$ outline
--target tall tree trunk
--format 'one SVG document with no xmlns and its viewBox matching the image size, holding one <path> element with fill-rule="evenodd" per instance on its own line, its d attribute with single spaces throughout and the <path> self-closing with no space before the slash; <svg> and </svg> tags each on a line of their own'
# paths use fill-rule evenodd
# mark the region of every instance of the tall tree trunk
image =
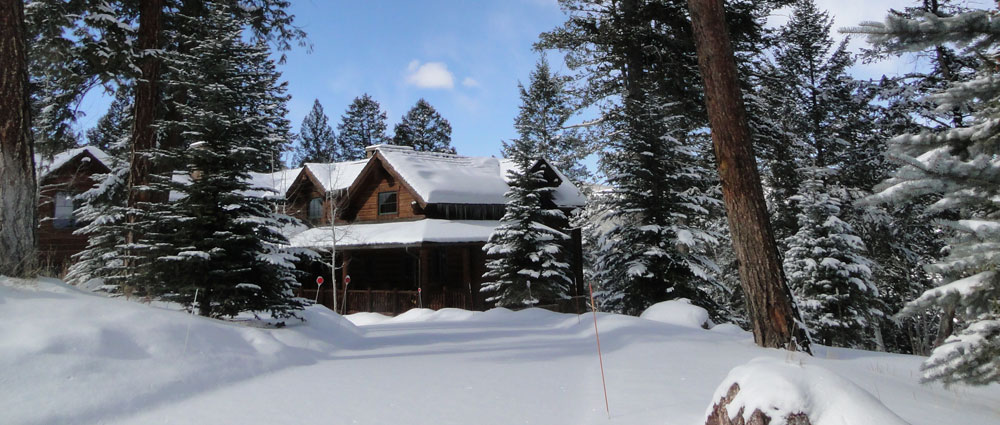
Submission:
<svg viewBox="0 0 1000 425">
<path fill-rule="evenodd" d="M 37 249 L 36 231 L 37 225 L 37 205 L 36 182 L 28 86 L 26 31 L 22 0 L 0 0 L 0 76 L 0 275 L 24 276 L 32 271 Z"/>
<path fill-rule="evenodd" d="M 808 339 L 799 327 L 800 321 L 785 280 L 777 248 L 769 221 L 759 176 L 752 147 L 744 103 L 741 95 L 735 59 L 725 20 L 722 0 L 688 0 L 696 44 L 699 66 L 704 81 L 711 132 L 734 249 L 738 260 L 741 282 L 746 298 L 748 312 L 756 343 L 764 347 L 810 350 Z"/>
<path fill-rule="evenodd" d="M 158 81 L 160 74 L 160 59 L 149 52 L 160 47 L 160 37 L 164 0 L 143 0 L 140 12 L 138 35 L 138 48 L 143 56 L 140 60 L 141 77 L 136 81 L 134 112 L 134 121 L 131 139 L 128 206 L 135 209 L 140 203 L 156 201 L 151 191 L 137 189 L 149 184 L 152 164 L 144 154 L 156 147 L 156 134 L 153 126 L 161 98 Z"/>
</svg>

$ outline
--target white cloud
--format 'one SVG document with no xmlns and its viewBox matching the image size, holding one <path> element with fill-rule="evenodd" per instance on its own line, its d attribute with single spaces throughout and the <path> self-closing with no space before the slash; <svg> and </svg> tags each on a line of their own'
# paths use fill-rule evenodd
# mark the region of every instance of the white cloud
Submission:
<svg viewBox="0 0 1000 425">
<path fill-rule="evenodd" d="M 470 77 L 465 77 L 462 82 L 462 85 L 466 87 L 479 87 L 480 83 L 476 80 Z"/>
<path fill-rule="evenodd" d="M 441 62 L 429 62 L 421 64 L 419 60 L 413 60 L 408 64 L 407 71 L 406 82 L 419 88 L 440 89 L 452 89 L 454 86 L 454 77 L 445 64 Z"/>
</svg>

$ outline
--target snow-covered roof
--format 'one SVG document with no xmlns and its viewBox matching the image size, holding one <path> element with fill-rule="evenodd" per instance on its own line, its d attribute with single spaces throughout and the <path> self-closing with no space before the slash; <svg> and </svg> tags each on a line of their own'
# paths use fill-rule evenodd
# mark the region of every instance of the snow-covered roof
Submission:
<svg viewBox="0 0 1000 425">
<path fill-rule="evenodd" d="M 272 173 L 259 173 L 251 172 L 249 183 L 256 188 L 270 188 L 276 192 L 271 192 L 264 190 L 258 190 L 248 191 L 249 194 L 260 197 L 279 196 L 283 197 L 290 186 L 301 172 L 303 168 L 295 168 L 293 169 L 283 170 Z"/>
<path fill-rule="evenodd" d="M 373 147 L 387 163 L 416 193 L 425 203 L 486 204 L 506 204 L 505 193 L 509 190 L 507 172 L 515 167 L 513 161 L 504 158 L 462 156 L 458 155 L 415 151 L 411 148 L 385 145 Z M 306 163 L 304 167 L 268 173 L 250 173 L 250 183 L 255 187 L 273 189 L 276 193 L 260 190 L 249 192 L 256 196 L 285 196 L 287 191 L 304 169 L 309 171 L 325 191 L 347 189 L 353 185 L 370 159 L 331 163 Z M 562 181 L 553 194 L 553 199 L 557 206 L 572 207 L 585 205 L 586 199 L 582 192 L 556 168 L 550 165 Z M 56 157 L 64 162 L 80 153 L 80 149 L 92 149 L 96 157 L 107 163 L 108 156 L 96 148 L 88 147 L 65 152 Z M 175 175 L 174 180 L 186 181 L 187 175 Z M 75 154 L 64 158 L 75 150 Z"/>
<path fill-rule="evenodd" d="M 52 172 L 57 170 L 76 157 L 86 152 L 98 160 L 109 169 L 111 160 L 110 156 L 97 147 L 91 146 L 85 146 L 72 149 L 56 154 L 51 158 L 44 158 L 40 155 L 35 154 L 35 161 L 37 174 L 37 178 L 40 179 Z"/>
<path fill-rule="evenodd" d="M 415 245 L 427 242 L 438 243 L 485 242 L 498 225 L 499 221 L 481 220 L 459 220 L 424 219 L 413 221 L 398 221 L 382 223 L 356 224 L 339 225 L 335 227 L 336 236 L 331 235 L 330 226 L 309 229 L 291 237 L 290 244 L 296 247 L 308 247 L 319 248 L 331 246 L 334 239 L 338 248 L 347 247 L 380 246 L 393 245 L 400 246 Z"/>
<path fill-rule="evenodd" d="M 380 147 L 376 148 L 391 168 L 399 174 L 425 203 L 486 204 L 506 204 L 505 194 L 509 189 L 507 182 L 507 171 L 516 167 L 511 160 L 488 157 L 471 157 L 452 154 L 421 152 L 395 147 Z M 583 206 L 586 201 L 584 195 L 560 172 L 553 167 L 562 182 L 555 192 L 553 198 L 558 206 Z"/>
<path fill-rule="evenodd" d="M 331 163 L 306 163 L 305 166 L 318 181 L 322 186 L 325 191 L 338 190 L 346 189 L 352 185 L 365 166 L 369 161 L 365 160 Z"/>
<path fill-rule="evenodd" d="M 246 191 L 245 194 L 251 196 L 265 198 L 284 197 L 287 190 L 301 172 L 302 168 L 296 168 L 269 173 L 262 173 L 250 172 L 248 182 L 253 189 Z M 184 184 L 189 184 L 191 180 L 190 174 L 182 172 L 175 172 L 172 177 L 172 182 Z M 169 195 L 169 201 L 176 201 L 184 196 L 180 193 L 172 190 Z M 273 189 L 273 192 L 267 189 Z"/>
</svg>

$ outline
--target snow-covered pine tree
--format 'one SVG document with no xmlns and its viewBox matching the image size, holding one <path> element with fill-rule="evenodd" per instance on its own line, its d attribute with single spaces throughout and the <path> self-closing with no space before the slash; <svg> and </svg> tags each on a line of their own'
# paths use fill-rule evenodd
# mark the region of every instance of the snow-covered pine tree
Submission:
<svg viewBox="0 0 1000 425">
<path fill-rule="evenodd" d="M 363 159 L 365 155 L 365 148 L 370 145 L 385 144 L 390 140 L 386 134 L 387 127 L 386 120 L 386 113 L 381 110 L 379 103 L 366 93 L 352 101 L 337 128 L 338 137 L 336 139 L 337 146 L 335 150 L 338 155 L 337 161 L 346 161 Z"/>
<path fill-rule="evenodd" d="M 94 146 L 111 155 L 116 156 L 118 149 L 128 150 L 127 144 L 121 143 L 123 136 L 127 136 L 131 128 L 131 102 L 135 99 L 130 86 L 121 86 L 116 90 L 114 98 L 109 106 L 108 111 L 100 118 L 95 126 L 86 132 L 88 146 Z"/>
<path fill-rule="evenodd" d="M 1000 279 L 997 272 L 1000 263 L 1000 167 L 996 160 L 1000 152 L 997 147 L 1000 88 L 995 56 L 1000 42 L 1000 31 L 996 30 L 997 12 L 992 10 L 977 10 L 950 16 L 940 16 L 930 13 L 916 13 L 914 17 L 889 15 L 883 23 L 868 22 L 855 30 L 869 34 L 869 42 L 883 50 L 895 52 L 920 51 L 946 45 L 978 57 L 984 62 L 973 78 L 955 82 L 929 98 L 944 113 L 966 106 L 973 113 L 969 119 L 952 128 L 946 127 L 917 134 L 902 134 L 889 141 L 890 157 L 901 166 L 891 178 L 884 182 L 868 202 L 899 203 L 930 196 L 937 200 L 927 208 L 931 212 L 948 211 L 956 215 L 958 219 L 938 222 L 948 235 L 949 257 L 927 268 L 942 277 L 943 285 L 928 291 L 906 306 L 900 314 L 905 316 L 936 308 L 954 311 L 959 320 L 956 333 L 935 349 L 924 365 L 924 378 L 949 384 L 957 382 L 978 385 L 1000 382 Z"/>
<path fill-rule="evenodd" d="M 288 113 L 287 103 L 291 97 L 287 93 L 288 82 L 282 80 L 271 51 L 268 42 L 263 40 L 249 41 L 244 54 L 238 57 L 238 70 L 242 75 L 242 111 L 246 127 L 253 130 L 241 143 L 242 149 L 256 149 L 256 155 L 250 159 L 250 171 L 259 172 L 274 172 L 283 168 L 282 154 L 291 147 L 292 134 L 290 121 L 286 117 Z M 232 18 L 247 24 L 247 20 Z M 234 6 L 222 6 L 226 9 Z"/>
<path fill-rule="evenodd" d="M 609 150 L 602 155 L 601 167 L 613 188 L 606 200 L 608 209 L 607 221 L 612 225 L 603 228 L 600 235 L 596 263 L 596 276 L 604 306 L 614 311 L 637 315 L 654 303 L 668 299 L 687 298 L 716 315 L 720 312 L 706 287 L 717 284 L 710 274 L 718 269 L 712 259 L 705 255 L 707 246 L 717 242 L 717 236 L 703 227 L 710 207 L 720 204 L 705 184 L 711 181 L 709 171 L 700 165 L 696 158 L 699 152 L 696 146 L 689 145 L 684 117 L 670 115 L 662 109 L 665 102 L 654 100 L 629 108 L 625 116 L 611 122 L 618 123 Z"/>
<path fill-rule="evenodd" d="M 83 204 L 74 214 L 85 224 L 73 233 L 88 236 L 86 248 L 73 257 L 74 261 L 70 267 L 66 277 L 67 282 L 79 285 L 95 280 L 100 284 L 96 289 L 128 296 L 150 296 L 147 285 L 137 286 L 134 277 L 139 270 L 137 266 L 139 260 L 126 245 L 126 236 L 135 224 L 125 220 L 130 211 L 126 205 L 128 190 L 127 182 L 129 170 L 127 143 L 130 139 L 130 129 L 126 128 L 113 140 L 109 140 L 110 172 L 106 174 L 96 174 L 92 176 L 96 183 L 93 188 L 76 196 Z M 122 121 L 131 120 L 130 113 L 126 111 Z M 110 138 L 106 132 L 101 138 Z"/>
<path fill-rule="evenodd" d="M 833 22 L 828 13 L 817 8 L 814 0 L 798 0 L 788 23 L 780 28 L 773 61 L 764 61 L 759 71 L 760 93 L 754 97 L 759 111 L 770 126 L 762 131 L 761 145 L 775 232 L 782 246 L 783 240 L 797 231 L 799 210 L 795 203 L 789 201 L 796 193 L 806 177 L 801 174 L 807 167 L 837 167 L 846 171 L 837 175 L 838 184 L 851 190 L 868 190 L 870 178 L 863 183 L 858 182 L 879 168 L 864 166 L 873 157 L 881 157 L 876 137 L 872 135 L 869 100 L 873 95 L 864 89 L 863 83 L 852 78 L 846 71 L 855 63 L 845 40 L 837 45 L 830 34 Z"/>
<path fill-rule="evenodd" d="M 569 238 L 566 234 L 546 224 L 566 223 L 566 216 L 552 202 L 553 187 L 545 177 L 545 162 L 539 167 L 534 167 L 539 158 L 537 146 L 540 142 L 526 127 L 531 125 L 533 112 L 523 105 L 515 125 L 522 137 L 507 145 L 507 156 L 516 166 L 508 172 L 508 183 L 510 188 L 506 194 L 507 201 L 504 215 L 483 249 L 489 258 L 481 292 L 488 294 L 486 302 L 494 302 L 497 306 L 519 308 L 552 303 L 569 297 L 568 292 L 572 282 L 570 269 L 563 246 Z"/>
<path fill-rule="evenodd" d="M 91 40 L 93 36 L 84 32 L 82 17 L 88 8 L 96 7 L 90 2 L 75 2 L 71 4 L 55 0 L 41 0 L 25 3 L 25 15 L 30 45 L 29 70 L 33 113 L 32 131 L 34 135 L 36 153 L 46 158 L 81 144 L 81 135 L 73 131 L 73 125 L 82 114 L 76 106 L 88 90 L 109 79 L 107 74 L 101 75 L 96 69 L 100 64 L 122 58 L 122 54 L 102 55 L 103 51 Z M 104 33 L 111 37 L 123 36 L 128 33 L 128 24 Z M 108 22 L 118 19 L 109 16 Z"/>
<path fill-rule="evenodd" d="M 248 182 L 250 171 L 279 144 L 273 128 L 285 98 L 276 82 L 277 74 L 266 75 L 267 65 L 254 61 L 269 61 L 267 46 L 260 43 L 252 44 L 242 41 L 243 22 L 233 17 L 225 6 L 215 5 L 204 16 L 188 17 L 180 36 L 188 38 L 190 53 L 171 52 L 164 55 L 164 82 L 170 86 L 184 85 L 189 95 L 174 106 L 182 118 L 178 121 L 164 120 L 161 125 L 164 130 L 183 129 L 185 147 L 157 151 L 158 161 L 177 172 L 154 180 L 155 189 L 173 192 L 175 201 L 153 205 L 145 218 L 147 228 L 139 242 L 151 247 L 145 253 L 153 258 L 143 279 L 149 279 L 152 290 L 165 299 L 191 305 L 196 302 L 200 314 L 213 317 L 232 316 L 245 311 L 257 312 L 266 311 L 276 317 L 290 317 L 305 303 L 294 296 L 296 256 L 282 246 L 288 242 L 278 229 L 292 219 L 274 213 L 269 200 L 249 193 L 261 190 Z"/>
<path fill-rule="evenodd" d="M 528 89 L 519 83 L 518 86 L 523 104 L 521 110 L 529 110 L 529 114 L 522 113 L 526 121 L 523 131 L 530 132 L 533 139 L 538 140 L 537 148 L 540 155 L 550 161 L 565 175 L 577 185 L 581 185 L 589 179 L 589 174 L 581 162 L 589 152 L 583 139 L 575 130 L 567 128 L 567 122 L 575 112 L 567 88 L 572 79 L 552 73 L 546 59 L 542 57 L 536 64 L 535 69 L 531 72 Z"/>
<path fill-rule="evenodd" d="M 455 149 L 451 145 L 451 133 L 452 129 L 450 123 L 445 119 L 425 100 L 421 97 L 394 128 L 393 144 L 403 146 L 409 146 L 418 151 L 449 153 L 455 153 Z"/>
<path fill-rule="evenodd" d="M 337 156 L 334 151 L 336 136 L 319 101 L 315 99 L 311 110 L 303 120 L 300 126 L 298 137 L 298 144 L 294 147 L 293 164 L 300 167 L 307 162 L 328 162 Z"/>
<path fill-rule="evenodd" d="M 604 308 L 635 315 L 658 301 L 685 297 L 717 314 L 717 307 L 704 287 L 715 284 L 710 275 L 717 267 L 706 254 L 706 245 L 716 242 L 716 236 L 705 230 L 709 206 L 720 204 L 711 194 L 715 181 L 713 173 L 696 160 L 703 152 L 700 139 L 695 133 L 706 125 L 700 78 L 687 16 L 687 2 L 632 0 L 611 3 L 583 0 L 564 0 L 560 6 L 570 15 L 564 25 L 540 36 L 539 48 L 555 48 L 566 52 L 566 62 L 581 81 L 579 104 L 601 110 L 601 169 L 612 187 L 606 199 L 609 215 L 598 239 L 595 273 Z M 759 5 L 751 5 L 733 13 L 742 17 L 733 29 L 738 50 L 754 44 L 760 23 L 752 17 Z M 662 21 L 656 16 L 673 16 L 682 18 Z"/>
<path fill-rule="evenodd" d="M 925 266 L 940 261 L 944 257 L 942 234 L 934 229 L 934 220 L 949 218 L 950 212 L 929 212 L 925 209 L 934 200 L 926 196 L 905 203 L 879 204 L 866 203 L 860 208 L 866 218 L 857 222 L 855 227 L 867 242 L 870 258 L 878 264 L 872 273 L 888 312 L 899 312 L 908 301 L 934 286 L 935 276 L 925 270 Z M 928 60 L 928 69 L 918 68 L 896 77 L 883 77 L 876 87 L 881 108 L 876 119 L 877 134 L 882 142 L 896 134 L 925 132 L 947 127 L 959 127 L 970 118 L 972 110 L 968 105 L 958 105 L 950 110 L 938 110 L 928 96 L 944 89 L 953 82 L 971 78 L 982 62 L 975 53 L 959 51 L 947 45 L 935 45 L 919 53 Z M 943 316 L 938 309 L 929 309 L 917 314 L 882 321 L 883 342 L 887 351 L 928 355 L 933 347 L 938 344 L 939 324 L 950 330 L 954 315 Z M 942 16 L 963 12 L 965 8 L 951 1 L 918 1 L 919 5 L 894 13 L 908 18 L 927 13 Z M 858 173 L 871 187 L 889 177 L 894 166 L 884 155 L 885 144 L 880 143 L 880 155 L 867 166 L 867 172 Z M 870 61 L 899 56 L 906 53 L 873 46 L 864 53 Z"/>
<path fill-rule="evenodd" d="M 865 246 L 849 224 L 839 217 L 847 191 L 826 182 L 834 179 L 829 169 L 814 168 L 810 170 L 798 195 L 792 198 L 801 208 L 798 231 L 788 239 L 785 266 L 787 278 L 805 322 L 815 338 L 827 345 L 864 347 L 874 335 L 869 335 L 869 323 L 885 314 L 878 308 L 877 290 L 871 280 L 871 263 L 864 255 Z"/>
</svg>

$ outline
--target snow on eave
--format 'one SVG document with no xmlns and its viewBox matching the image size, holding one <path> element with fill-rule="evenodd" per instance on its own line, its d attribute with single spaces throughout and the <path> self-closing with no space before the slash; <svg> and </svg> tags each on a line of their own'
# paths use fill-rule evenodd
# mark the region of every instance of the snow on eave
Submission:
<svg viewBox="0 0 1000 425">
<path fill-rule="evenodd" d="M 35 159 L 37 179 L 40 181 L 45 177 L 51 174 L 70 163 L 74 162 L 78 158 L 85 155 L 95 160 L 107 169 L 110 170 L 111 157 L 100 149 L 93 146 L 83 146 L 55 154 L 51 159 L 46 159 L 36 154 Z"/>
<path fill-rule="evenodd" d="M 361 160 L 329 163 L 306 163 L 303 168 L 307 173 L 308 177 L 325 192 L 336 191 L 346 189 L 353 186 L 364 168 L 366 167 L 369 161 L 368 159 Z"/>
<path fill-rule="evenodd" d="M 537 162 L 545 162 L 550 169 L 554 171 L 560 180 L 560 184 L 556 188 L 553 194 L 553 201 L 559 206 L 566 206 L 581 207 L 586 205 L 587 199 L 581 190 L 573 184 L 571 180 L 565 175 L 553 164 L 546 158 L 542 158 Z"/>
<path fill-rule="evenodd" d="M 360 223 L 339 225 L 335 227 L 336 236 L 332 239 L 330 227 L 317 227 L 302 232 L 290 238 L 290 245 L 294 247 L 323 248 L 331 246 L 334 239 L 338 249 L 350 247 L 361 248 L 414 246 L 426 243 L 469 243 L 486 242 L 500 222 L 488 220 L 462 220 L 422 219 L 410 221 L 397 221 L 377 223 Z"/>
<path fill-rule="evenodd" d="M 507 203 L 506 194 L 509 190 L 506 172 L 514 167 L 512 161 L 503 158 L 462 156 L 454 154 L 425 152 L 391 149 L 376 149 L 372 158 L 380 158 L 387 169 L 396 174 L 420 201 L 421 205 L 432 204 L 459 204 L 502 205 Z M 560 180 L 560 184 L 554 192 L 553 200 L 559 207 L 576 207 L 585 205 L 586 199 L 581 191 L 560 171 L 548 161 L 542 160 L 556 173 Z"/>
</svg>

